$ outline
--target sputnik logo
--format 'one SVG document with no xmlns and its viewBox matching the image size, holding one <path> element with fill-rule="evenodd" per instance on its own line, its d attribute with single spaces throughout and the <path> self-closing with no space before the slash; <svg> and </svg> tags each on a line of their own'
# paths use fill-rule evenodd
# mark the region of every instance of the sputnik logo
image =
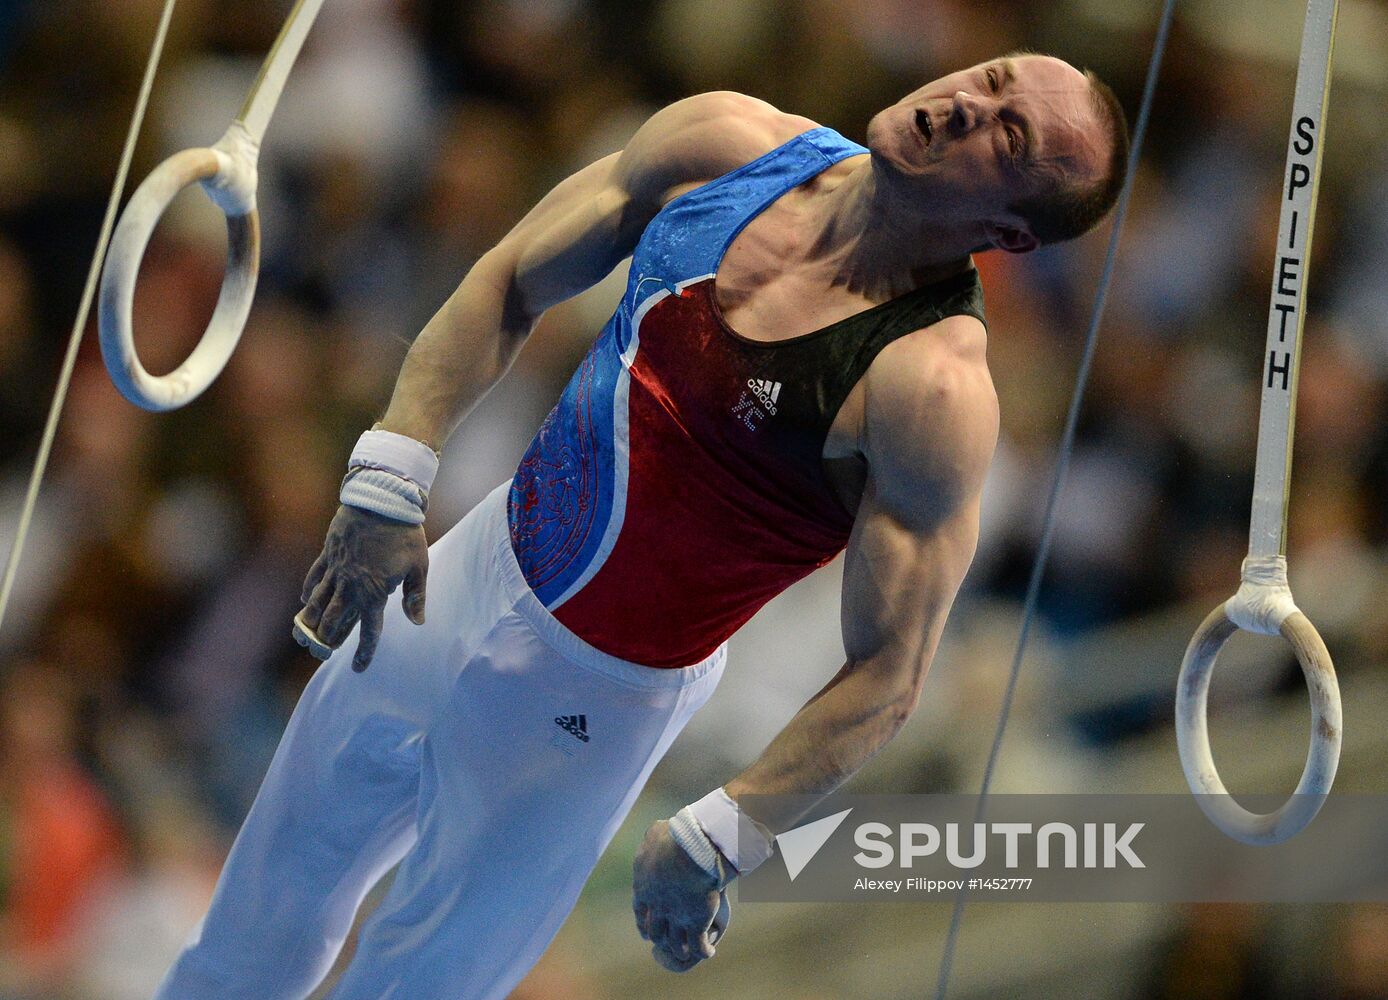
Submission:
<svg viewBox="0 0 1388 1000">
<path fill-rule="evenodd" d="M 776 840 L 789 877 L 792 882 L 820 850 L 853 809 L 850 808 L 785 832 L 777 836 Z"/>
</svg>

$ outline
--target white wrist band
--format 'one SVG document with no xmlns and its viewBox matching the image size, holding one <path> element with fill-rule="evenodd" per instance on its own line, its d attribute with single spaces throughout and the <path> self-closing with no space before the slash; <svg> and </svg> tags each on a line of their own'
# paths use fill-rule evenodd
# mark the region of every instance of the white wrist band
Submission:
<svg viewBox="0 0 1388 1000">
<path fill-rule="evenodd" d="M 735 801 L 720 787 L 686 808 L 711 842 L 739 874 L 744 874 L 756 868 L 771 856 L 775 840 L 768 831 L 742 812 Z"/>
<path fill-rule="evenodd" d="M 342 504 L 375 513 L 388 518 L 410 524 L 422 524 L 425 519 L 428 495 L 413 483 L 393 473 L 378 469 L 358 468 L 350 471 L 342 484 L 339 499 Z"/>
<path fill-rule="evenodd" d="M 704 833 L 687 806 L 668 820 L 672 838 L 696 864 L 716 881 L 721 883 L 725 875 L 718 858 L 718 850 Z"/>
<path fill-rule="evenodd" d="M 439 465 L 439 455 L 426 444 L 413 438 L 389 431 L 373 429 L 363 433 L 356 444 L 348 464 L 349 469 L 361 468 L 382 470 L 415 484 L 426 494 L 430 491 Z"/>
<path fill-rule="evenodd" d="M 387 431 L 374 429 L 361 434 L 349 461 L 349 471 L 342 484 L 339 498 L 341 503 L 409 524 L 423 524 L 427 508 L 428 493 L 438 468 L 439 456 L 425 444 L 407 436 Z"/>
</svg>

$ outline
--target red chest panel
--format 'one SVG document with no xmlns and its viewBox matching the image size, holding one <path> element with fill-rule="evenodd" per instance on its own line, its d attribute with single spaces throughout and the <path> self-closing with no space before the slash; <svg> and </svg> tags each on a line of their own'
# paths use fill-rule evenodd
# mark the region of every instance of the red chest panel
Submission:
<svg viewBox="0 0 1388 1000">
<path fill-rule="evenodd" d="M 641 322 L 639 349 L 631 366 L 628 411 L 629 468 L 623 524 L 609 555 L 588 582 L 553 611 L 559 621 L 597 647 L 622 658 L 655 666 L 684 666 L 706 657 L 774 595 L 836 555 L 846 543 L 853 522 L 830 491 L 819 467 L 824 431 L 805 417 L 815 413 L 813 400 L 794 401 L 794 393 L 804 388 L 775 367 L 777 352 L 734 339 L 723 328 L 713 308 L 711 278 L 659 301 Z"/>
<path fill-rule="evenodd" d="M 954 313 L 982 317 L 981 287 L 972 268 L 951 279 L 909 293 L 813 333 L 774 343 L 750 342 L 725 327 L 716 305 L 712 278 L 736 234 L 769 203 L 839 160 L 868 152 L 826 128 L 812 130 L 727 175 L 669 202 L 648 226 L 633 256 L 626 294 L 529 447 L 512 482 L 507 512 L 512 546 L 530 588 L 571 631 L 606 653 L 651 666 L 684 666 L 704 659 L 773 596 L 834 556 L 846 543 L 853 524 L 823 475 L 821 455 L 827 433 L 843 401 L 885 345 Z"/>
</svg>

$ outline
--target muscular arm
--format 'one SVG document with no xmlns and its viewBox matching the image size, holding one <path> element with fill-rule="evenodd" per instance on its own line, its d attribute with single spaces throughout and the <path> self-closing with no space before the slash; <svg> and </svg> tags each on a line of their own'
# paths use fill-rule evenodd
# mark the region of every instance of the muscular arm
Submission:
<svg viewBox="0 0 1388 1000">
<path fill-rule="evenodd" d="M 441 448 L 449 434 L 506 371 L 541 315 L 549 308 L 598 282 L 632 251 L 651 218 L 679 189 L 711 179 L 764 152 L 789 128 L 785 117 L 758 100 L 731 93 L 710 93 L 679 101 L 648 119 L 626 148 L 581 170 L 555 187 L 497 246 L 482 257 L 416 339 L 406 357 L 382 426 Z"/>
<path fill-rule="evenodd" d="M 973 556 L 977 539 L 980 490 L 998 433 L 996 400 L 982 357 L 982 338 L 973 320 L 956 318 L 900 341 L 884 351 L 867 375 L 862 445 L 868 464 L 867 482 L 846 555 L 842 609 L 846 664 L 779 733 L 758 760 L 725 787 L 734 801 L 748 795 L 826 795 L 851 776 L 894 736 L 914 710 L 952 603 Z M 751 799 L 742 808 L 776 833 L 793 825 L 801 813 Z"/>
<path fill-rule="evenodd" d="M 382 427 L 441 447 L 455 427 L 506 371 L 544 310 L 596 283 L 629 254 L 646 223 L 659 207 L 633 196 L 630 158 L 619 152 L 594 163 L 558 184 L 501 242 L 479 260 L 414 341 L 403 364 Z"/>
<path fill-rule="evenodd" d="M 544 310 L 596 283 L 632 252 L 647 223 L 672 196 L 749 161 L 809 125 L 750 97 L 724 92 L 696 96 L 663 109 L 646 122 L 623 151 L 600 160 L 560 183 L 494 248 L 484 255 L 419 335 L 407 355 L 380 427 L 440 449 L 457 425 L 503 375 Z M 423 527 L 343 504 L 330 525 L 321 556 L 310 569 L 300 596 L 305 606 L 295 618 L 294 636 L 323 658 L 346 639 L 358 620 L 362 625 L 353 665 L 360 671 L 370 663 L 382 632 L 386 597 L 403 583 L 403 608 L 411 621 L 422 625 L 428 557 Z"/>
<path fill-rule="evenodd" d="M 807 808 L 805 796 L 828 795 L 887 744 L 913 712 L 948 613 L 975 551 L 981 486 L 997 437 L 997 403 L 985 365 L 983 333 L 974 319 L 955 317 L 893 343 L 876 359 L 865 377 L 859 446 L 869 469 L 846 557 L 842 615 L 847 663 L 797 714 L 756 761 L 723 789 L 744 813 L 776 834 L 793 826 Z M 721 880 L 676 842 L 671 824 L 660 820 L 650 828 L 634 862 L 633 909 L 640 934 L 652 942 L 655 960 L 672 971 L 686 971 L 714 954 L 712 922 L 721 900 Z M 778 805 L 756 796 L 794 796 L 798 806 Z"/>
</svg>

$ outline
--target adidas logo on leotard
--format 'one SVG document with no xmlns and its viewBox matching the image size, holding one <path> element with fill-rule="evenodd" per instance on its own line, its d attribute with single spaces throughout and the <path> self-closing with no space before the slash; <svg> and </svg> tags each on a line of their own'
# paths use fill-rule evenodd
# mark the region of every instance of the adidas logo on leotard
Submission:
<svg viewBox="0 0 1388 1000">
<path fill-rule="evenodd" d="M 587 730 L 586 715 L 577 715 L 556 717 L 554 721 L 560 727 L 581 741 L 587 743 L 590 739 Z"/>
<path fill-rule="evenodd" d="M 757 430 L 756 421 L 763 420 L 769 415 L 774 416 L 777 411 L 776 404 L 783 384 L 770 380 L 749 378 L 746 382 L 746 389 L 742 392 L 738 402 L 731 408 L 731 413 L 742 421 L 749 430 Z"/>
<path fill-rule="evenodd" d="M 772 415 L 776 414 L 776 405 L 781 389 L 781 383 L 768 380 L 748 379 L 748 386 Z"/>
</svg>

